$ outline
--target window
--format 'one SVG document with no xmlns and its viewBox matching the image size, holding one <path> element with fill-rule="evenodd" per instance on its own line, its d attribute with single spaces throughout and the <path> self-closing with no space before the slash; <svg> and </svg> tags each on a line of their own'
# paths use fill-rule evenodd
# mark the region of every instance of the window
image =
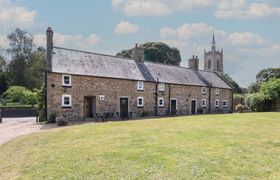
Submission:
<svg viewBox="0 0 280 180">
<path fill-rule="evenodd" d="M 219 88 L 216 88 L 215 90 L 215 94 L 218 95 L 219 95 Z"/>
<path fill-rule="evenodd" d="M 211 69 L 211 60 L 209 58 L 208 63 L 208 69 Z"/>
<path fill-rule="evenodd" d="M 143 107 L 144 105 L 144 98 L 142 97 L 138 97 L 137 100 L 137 107 Z"/>
<path fill-rule="evenodd" d="M 65 86 L 71 86 L 71 76 L 69 75 L 62 75 L 62 85 Z"/>
<path fill-rule="evenodd" d="M 160 91 L 164 91 L 165 89 L 165 84 L 163 83 L 159 83 L 158 86 L 158 90 Z"/>
<path fill-rule="evenodd" d="M 62 95 L 62 107 L 71 107 L 72 105 L 71 99 L 71 95 Z"/>
<path fill-rule="evenodd" d="M 215 107 L 219 107 L 219 100 L 215 100 Z"/>
<path fill-rule="evenodd" d="M 158 101 L 158 106 L 160 107 L 164 107 L 164 98 L 159 98 Z"/>
<path fill-rule="evenodd" d="M 223 102 L 223 108 L 227 108 L 228 107 L 227 102 L 225 99 Z"/>
<path fill-rule="evenodd" d="M 142 81 L 138 81 L 137 84 L 137 90 L 144 90 L 144 82 Z"/>
<path fill-rule="evenodd" d="M 202 101 L 202 107 L 206 107 L 206 100 L 204 98 Z"/>
<path fill-rule="evenodd" d="M 206 94 L 207 93 L 206 89 L 207 91 L 206 87 L 202 87 L 202 94 Z"/>
</svg>

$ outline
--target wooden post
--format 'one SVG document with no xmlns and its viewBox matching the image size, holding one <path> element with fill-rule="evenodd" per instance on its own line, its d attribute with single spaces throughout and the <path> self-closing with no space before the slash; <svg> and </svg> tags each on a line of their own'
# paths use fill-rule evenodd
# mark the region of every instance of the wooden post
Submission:
<svg viewBox="0 0 280 180">
<path fill-rule="evenodd" d="M 2 123 L 2 109 L 0 107 L 0 123 Z"/>
</svg>

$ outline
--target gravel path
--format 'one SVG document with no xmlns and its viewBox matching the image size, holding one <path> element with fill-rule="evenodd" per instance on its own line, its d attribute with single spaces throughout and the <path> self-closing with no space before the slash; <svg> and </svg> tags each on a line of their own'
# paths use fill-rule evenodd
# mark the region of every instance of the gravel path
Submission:
<svg viewBox="0 0 280 180">
<path fill-rule="evenodd" d="M 0 123 L 0 145 L 5 143 L 17 137 L 35 132 L 37 132 L 47 128 L 43 128 L 43 125 L 41 124 L 36 123 L 36 118 L 4 118 L 2 123 Z"/>
</svg>

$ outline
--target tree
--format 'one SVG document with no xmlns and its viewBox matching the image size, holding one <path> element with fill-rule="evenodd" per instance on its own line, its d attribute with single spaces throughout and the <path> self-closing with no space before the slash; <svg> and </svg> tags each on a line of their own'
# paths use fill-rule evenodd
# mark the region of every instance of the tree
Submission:
<svg viewBox="0 0 280 180">
<path fill-rule="evenodd" d="M 33 37 L 26 32 L 18 28 L 7 37 L 10 42 L 10 47 L 8 50 L 12 57 L 12 59 L 9 65 L 8 64 L 8 69 L 9 81 L 10 85 L 17 85 L 26 86 L 27 82 L 26 83 L 27 76 L 26 72 L 27 67 L 27 63 L 30 58 L 33 48 Z"/>
<path fill-rule="evenodd" d="M 168 64 L 176 65 L 180 65 L 181 59 L 180 51 L 176 48 L 172 48 L 165 44 L 161 42 L 148 42 L 143 44 L 144 52 L 145 56 L 145 60 L 148 61 L 161 63 Z M 121 52 L 117 53 L 117 56 L 131 58 L 131 50 L 122 50 Z"/>
<path fill-rule="evenodd" d="M 274 79 L 271 79 L 266 82 L 262 83 L 261 87 L 260 92 L 261 93 L 264 100 L 277 100 L 275 99 L 280 98 L 280 78 L 276 79 L 277 78 L 272 78 Z"/>
<path fill-rule="evenodd" d="M 0 57 L 0 96 L 6 91 L 8 87 L 7 78 L 7 74 L 5 70 L 6 70 L 6 63 L 5 59 L 1 56 Z"/>
<path fill-rule="evenodd" d="M 239 87 L 238 83 L 233 80 L 228 74 L 224 74 L 220 77 L 229 84 L 231 84 L 229 85 L 233 88 L 233 92 L 238 94 L 243 93 L 242 89 Z"/>
<path fill-rule="evenodd" d="M 260 87 L 259 88 L 259 83 L 255 82 L 253 83 L 251 83 L 248 88 L 248 92 L 251 93 L 257 93 L 258 92 Z"/>
<path fill-rule="evenodd" d="M 268 69 L 264 69 L 259 72 L 256 76 L 257 82 L 265 82 L 273 78 L 280 78 L 280 68 L 266 68 Z"/>
<path fill-rule="evenodd" d="M 39 89 L 42 85 L 44 81 L 44 62 L 46 57 L 45 56 L 45 50 L 41 48 L 38 48 L 37 50 L 31 53 L 30 58 L 27 63 L 26 74 L 26 87 L 30 89 L 37 88 L 35 89 Z"/>
</svg>

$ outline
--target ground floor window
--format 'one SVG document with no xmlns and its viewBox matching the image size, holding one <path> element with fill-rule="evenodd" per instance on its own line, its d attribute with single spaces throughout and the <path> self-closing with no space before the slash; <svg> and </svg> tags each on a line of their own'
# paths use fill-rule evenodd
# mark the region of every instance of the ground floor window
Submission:
<svg viewBox="0 0 280 180">
<path fill-rule="evenodd" d="M 223 108 L 227 108 L 228 107 L 227 102 L 225 99 L 223 102 Z"/>
<path fill-rule="evenodd" d="M 144 98 L 142 97 L 138 97 L 137 100 L 137 106 L 139 107 L 143 107 L 144 105 Z"/>
<path fill-rule="evenodd" d="M 206 100 L 204 98 L 202 101 L 202 107 L 206 107 Z"/>
<path fill-rule="evenodd" d="M 215 100 L 215 107 L 219 107 L 219 100 Z"/>
<path fill-rule="evenodd" d="M 71 95 L 65 95 L 67 94 L 63 95 L 62 96 L 62 107 L 71 107 L 72 105 Z"/>
<path fill-rule="evenodd" d="M 164 98 L 159 98 L 158 101 L 158 105 L 159 107 L 163 107 L 164 105 Z"/>
</svg>

